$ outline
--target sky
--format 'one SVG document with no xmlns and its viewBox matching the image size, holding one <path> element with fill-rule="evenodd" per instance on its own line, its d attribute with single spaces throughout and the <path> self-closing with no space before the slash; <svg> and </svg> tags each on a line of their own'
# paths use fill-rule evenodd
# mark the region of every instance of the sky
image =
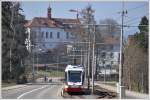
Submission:
<svg viewBox="0 0 150 100">
<path fill-rule="evenodd" d="M 112 1 L 114 2 L 106 1 L 108 2 L 100 1 L 87 2 L 83 1 L 82 2 L 76 1 L 72 2 L 66 1 L 52 1 L 48 2 L 44 1 L 22 1 L 21 4 L 21 6 L 24 12 L 23 13 L 26 17 L 26 19 L 30 20 L 35 17 L 46 17 L 47 15 L 47 8 L 50 6 L 52 9 L 52 17 L 57 18 L 76 18 L 76 13 L 74 12 L 69 12 L 70 9 L 77 9 L 80 11 L 85 8 L 89 3 L 95 11 L 94 14 L 95 19 L 99 24 L 100 20 L 105 20 L 103 19 L 110 18 L 116 20 L 120 25 L 121 23 L 121 14 L 117 13 L 122 11 L 122 2 L 120 1 Z M 124 4 L 124 10 L 127 10 L 128 12 L 124 18 L 124 24 L 128 25 L 137 26 L 138 26 L 140 19 L 144 16 L 148 16 L 148 2 L 146 1 L 134 2 L 136 1 L 125 1 Z M 127 38 L 128 35 L 135 33 L 139 29 L 136 27 L 133 27 L 129 28 L 124 28 L 124 36 Z"/>
</svg>

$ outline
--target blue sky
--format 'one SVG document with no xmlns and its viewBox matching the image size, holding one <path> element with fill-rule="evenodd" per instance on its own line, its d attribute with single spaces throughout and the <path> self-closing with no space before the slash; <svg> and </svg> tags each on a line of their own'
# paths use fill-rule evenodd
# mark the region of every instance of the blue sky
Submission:
<svg viewBox="0 0 150 100">
<path fill-rule="evenodd" d="M 92 7 L 95 11 L 94 15 L 97 22 L 98 22 L 107 18 L 111 18 L 115 20 L 119 23 L 121 23 L 121 15 L 117 13 L 120 12 L 122 9 L 122 2 L 117 2 L 119 1 L 112 2 L 108 1 L 106 2 L 102 1 L 88 2 L 79 2 L 79 1 L 74 2 L 62 1 L 64 2 L 57 1 L 53 1 L 49 2 L 43 1 L 36 2 L 32 1 L 25 1 L 20 3 L 24 11 L 23 13 L 26 17 L 26 19 L 30 20 L 34 17 L 46 17 L 47 15 L 47 9 L 49 5 L 49 3 L 52 9 L 52 17 L 57 18 L 76 18 L 76 13 L 70 12 L 68 11 L 71 9 L 76 9 L 80 10 L 84 8 L 88 5 L 88 3 L 92 5 Z M 123 4 L 125 4 L 125 7 L 124 8 L 128 10 L 128 13 L 125 18 L 124 22 L 128 25 L 138 25 L 139 21 L 140 21 L 141 17 L 145 15 L 148 16 L 148 2 L 135 2 L 127 1 Z M 130 34 L 136 33 L 134 32 L 139 30 L 135 27 L 136 28 L 131 27 L 133 28 L 125 28 L 125 35 L 126 37 Z M 126 23 L 127 22 L 129 23 Z"/>
</svg>

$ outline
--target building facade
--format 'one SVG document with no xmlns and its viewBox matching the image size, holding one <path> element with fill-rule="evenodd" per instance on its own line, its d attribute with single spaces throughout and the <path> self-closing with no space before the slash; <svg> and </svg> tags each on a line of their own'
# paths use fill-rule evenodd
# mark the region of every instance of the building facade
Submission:
<svg viewBox="0 0 150 100">
<path fill-rule="evenodd" d="M 33 51 L 38 52 L 39 49 L 42 49 L 43 51 L 47 51 L 55 48 L 60 45 L 64 42 L 68 42 L 73 40 L 74 36 L 73 37 L 72 32 L 68 31 L 68 28 L 73 26 L 69 25 L 72 24 L 78 24 L 81 22 L 77 19 L 71 19 L 57 18 L 53 18 L 51 12 L 51 7 L 49 6 L 47 10 L 47 17 L 35 17 L 31 20 L 28 21 L 25 26 L 27 30 L 28 36 L 28 40 L 31 43 L 29 47 L 32 47 L 33 45 Z M 27 48 L 30 49 L 32 48 Z"/>
</svg>

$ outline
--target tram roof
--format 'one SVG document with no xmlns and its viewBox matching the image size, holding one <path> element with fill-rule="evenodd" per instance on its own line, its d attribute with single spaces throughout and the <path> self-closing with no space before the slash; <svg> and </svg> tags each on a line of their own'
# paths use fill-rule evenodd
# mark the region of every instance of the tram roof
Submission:
<svg viewBox="0 0 150 100">
<path fill-rule="evenodd" d="M 76 71 L 84 71 L 84 70 L 83 66 L 79 65 L 67 65 L 66 69 L 64 70 L 67 71 L 71 70 Z"/>
</svg>

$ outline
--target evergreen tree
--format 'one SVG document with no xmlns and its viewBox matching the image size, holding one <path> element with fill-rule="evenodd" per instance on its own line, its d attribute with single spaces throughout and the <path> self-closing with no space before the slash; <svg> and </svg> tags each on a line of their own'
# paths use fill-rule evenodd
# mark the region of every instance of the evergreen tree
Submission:
<svg viewBox="0 0 150 100">
<path fill-rule="evenodd" d="M 139 33 L 135 34 L 135 37 L 137 41 L 137 45 L 138 43 L 139 45 L 147 50 L 148 46 L 148 20 L 146 16 L 142 17 L 142 18 L 138 27 L 140 31 Z"/>
<path fill-rule="evenodd" d="M 9 51 L 10 53 L 10 46 L 11 42 L 10 42 L 12 37 L 12 33 L 13 34 L 10 26 L 11 16 L 11 8 L 9 8 L 13 5 L 12 4 L 11 2 L 2 2 L 2 79 L 8 79 L 10 74 L 9 67 L 10 55 Z"/>
<path fill-rule="evenodd" d="M 22 15 L 20 11 L 21 11 L 20 4 L 15 2 L 2 2 L 2 74 L 3 80 L 14 78 L 12 79 L 18 79 L 24 72 L 25 67 L 24 66 L 24 61 L 28 53 L 26 49 L 25 42 L 26 36 L 24 24 L 25 24 L 25 19 L 24 15 Z M 10 63 L 12 67 L 11 68 L 12 70 L 10 71 Z M 13 77 L 10 77 L 11 76 Z"/>
<path fill-rule="evenodd" d="M 148 20 L 146 16 L 145 16 L 143 17 L 142 17 L 141 21 L 138 27 L 141 33 L 142 32 L 148 32 L 148 26 L 139 26 L 142 25 L 148 25 Z"/>
</svg>

